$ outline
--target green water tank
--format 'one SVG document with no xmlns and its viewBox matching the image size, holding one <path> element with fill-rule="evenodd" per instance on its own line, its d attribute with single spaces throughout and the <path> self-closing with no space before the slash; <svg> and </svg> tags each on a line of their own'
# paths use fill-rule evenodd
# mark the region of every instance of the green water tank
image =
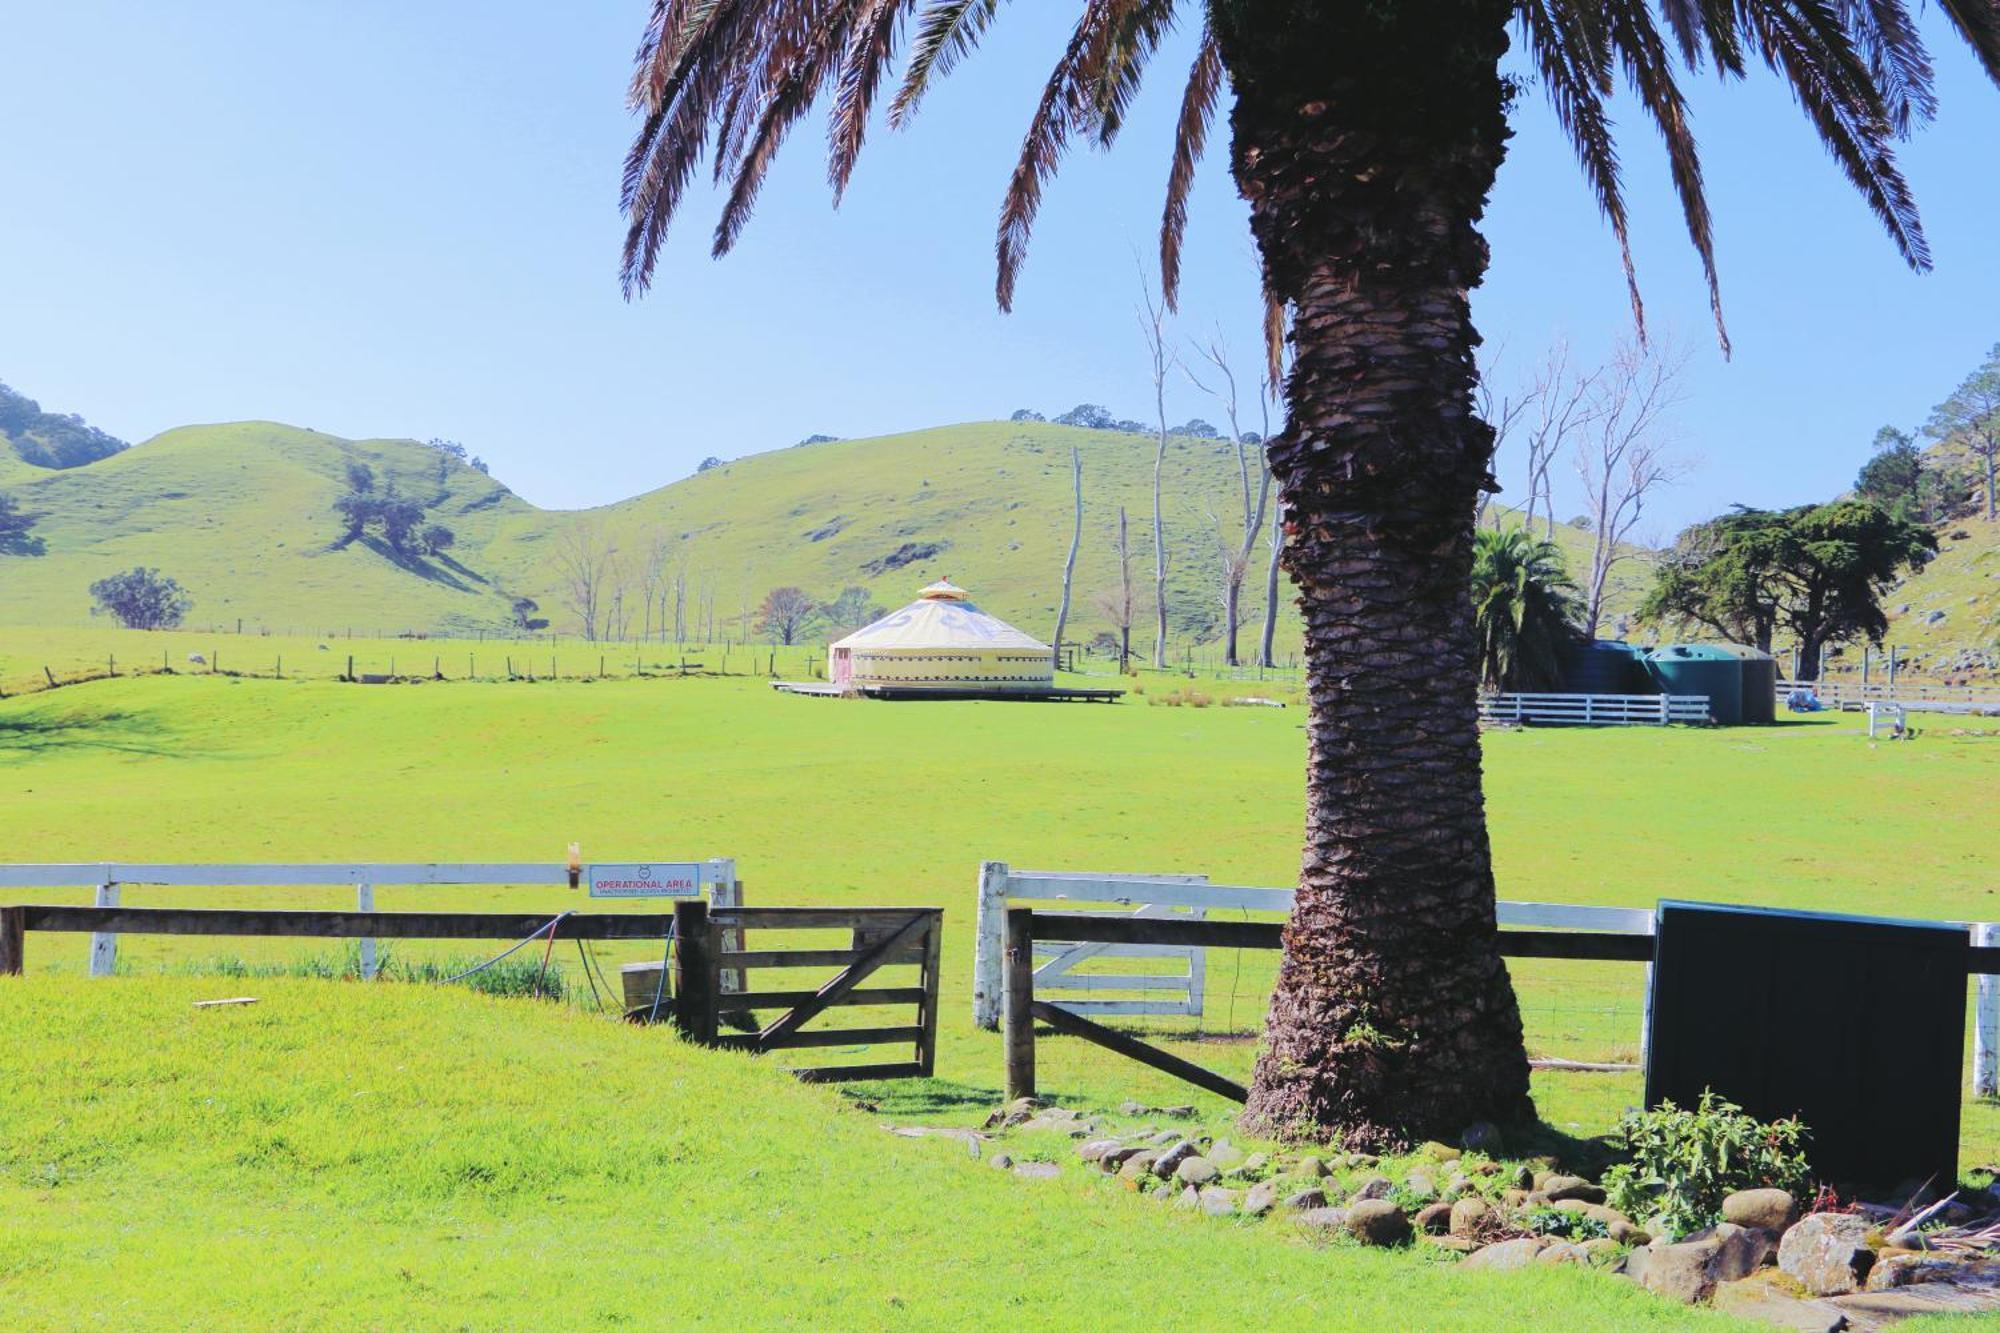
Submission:
<svg viewBox="0 0 2000 1333">
<path fill-rule="evenodd" d="M 1741 721 L 1745 724 L 1773 724 L 1776 719 L 1776 697 L 1779 665 L 1774 657 L 1753 647 L 1735 644 L 1715 645 L 1732 655 L 1738 661 L 1741 672 Z"/>
<path fill-rule="evenodd" d="M 1678 644 L 1661 647 L 1647 656 L 1647 668 L 1665 695 L 1700 695 L 1708 698 L 1710 716 L 1717 724 L 1736 725 L 1743 721 L 1742 664 L 1725 646 L 1707 644 Z"/>
</svg>

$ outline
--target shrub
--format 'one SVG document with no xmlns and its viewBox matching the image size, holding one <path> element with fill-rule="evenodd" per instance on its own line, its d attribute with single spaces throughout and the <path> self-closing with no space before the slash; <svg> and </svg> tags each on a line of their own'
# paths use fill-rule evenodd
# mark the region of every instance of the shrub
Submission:
<svg viewBox="0 0 2000 1333">
<path fill-rule="evenodd" d="M 1538 1207 L 1527 1212 L 1522 1219 L 1522 1227 L 1532 1234 L 1554 1236 L 1576 1241 L 1607 1237 L 1609 1233 L 1608 1223 L 1598 1218 L 1589 1216 L 1581 1212 L 1550 1207 Z"/>
<path fill-rule="evenodd" d="M 1637 1218 L 1658 1218 L 1669 1233 L 1679 1236 L 1720 1222 L 1722 1199 L 1738 1190 L 1774 1186 L 1800 1196 L 1809 1181 L 1809 1168 L 1803 1150 L 1809 1131 L 1795 1118 L 1763 1123 L 1712 1092 L 1704 1092 L 1695 1110 L 1686 1110 L 1664 1100 L 1656 1110 L 1629 1112 L 1615 1131 L 1633 1160 L 1607 1170 L 1602 1179 L 1609 1205 Z"/>
<path fill-rule="evenodd" d="M 107 612 L 115 616 L 124 627 L 136 629 L 170 629 L 179 626 L 193 603 L 178 581 L 146 566 L 100 579 L 91 584 L 89 590 L 95 604 L 92 613 Z"/>
</svg>

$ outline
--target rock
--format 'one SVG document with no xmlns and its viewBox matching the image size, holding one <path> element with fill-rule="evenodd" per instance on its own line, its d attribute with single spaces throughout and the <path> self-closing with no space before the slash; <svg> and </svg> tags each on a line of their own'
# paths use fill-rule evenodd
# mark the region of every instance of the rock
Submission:
<svg viewBox="0 0 2000 1333">
<path fill-rule="evenodd" d="M 1153 1173 L 1164 1178 L 1173 1177 L 1182 1162 L 1199 1154 L 1194 1145 L 1184 1139 L 1162 1151 L 1152 1162 Z"/>
<path fill-rule="evenodd" d="M 1749 1276 L 1770 1262 L 1775 1251 L 1778 1235 L 1775 1231 L 1725 1222 L 1712 1229 L 1707 1235 L 1718 1242 L 1718 1250 L 1711 1264 L 1711 1272 L 1718 1283 L 1740 1280 Z"/>
<path fill-rule="evenodd" d="M 1121 1178 L 1134 1181 L 1142 1180 L 1152 1174 L 1158 1153 L 1151 1150 L 1141 1150 L 1125 1160 L 1118 1168 L 1118 1174 Z"/>
<path fill-rule="evenodd" d="M 1001 1152 L 988 1159 L 989 1165 L 997 1169 L 1005 1170 L 1011 1169 L 1014 1163 L 1010 1155 Z"/>
<path fill-rule="evenodd" d="M 1324 1160 L 1317 1156 L 1306 1156 L 1298 1161 L 1293 1173 L 1310 1178 L 1324 1178 L 1330 1173 Z"/>
<path fill-rule="evenodd" d="M 1369 1201 L 1386 1199 L 1394 1190 L 1393 1182 L 1381 1175 L 1371 1175 L 1357 1188 L 1350 1201 Z"/>
<path fill-rule="evenodd" d="M 1183 1135 L 1179 1131 L 1163 1129 L 1152 1134 L 1144 1140 L 1147 1144 L 1160 1147 L 1170 1146 L 1182 1139 Z"/>
<path fill-rule="evenodd" d="M 1916 1228 L 1905 1226 L 1889 1234 L 1884 1241 L 1887 1247 L 1898 1249 L 1921 1252 L 1931 1248 L 1922 1231 Z"/>
<path fill-rule="evenodd" d="M 1434 1178 L 1429 1172 L 1419 1169 L 1410 1172 L 1406 1175 L 1403 1188 L 1411 1196 L 1419 1200 L 1429 1200 L 1435 1198 L 1438 1193 Z"/>
<path fill-rule="evenodd" d="M 1587 1264 L 1587 1258 L 1581 1246 L 1572 1242 L 1558 1241 L 1547 1246 L 1535 1255 L 1531 1262 L 1542 1265 L 1563 1265 L 1583 1266 Z"/>
<path fill-rule="evenodd" d="M 1460 1199 L 1450 1206 L 1448 1228 L 1450 1234 L 1472 1238 L 1479 1238 L 1497 1229 L 1500 1222 L 1498 1215 L 1487 1201 L 1475 1196 Z"/>
<path fill-rule="evenodd" d="M 985 1122 L 985 1128 L 990 1129 L 1009 1127 L 1024 1123 L 1030 1119 L 1045 1105 L 1039 1098 L 1023 1097 L 1008 1103 L 992 1112 Z"/>
<path fill-rule="evenodd" d="M 1577 1200 L 1602 1205 L 1606 1196 L 1603 1188 L 1580 1177 L 1564 1175 L 1552 1175 L 1538 1182 L 1536 1187 L 1546 1194 L 1550 1201 Z"/>
<path fill-rule="evenodd" d="M 1490 1177 L 1501 1174 L 1503 1168 L 1499 1162 L 1493 1161 L 1480 1161 L 1472 1165 L 1471 1170 L 1473 1174 Z"/>
<path fill-rule="evenodd" d="M 1060 1176 L 1061 1170 L 1057 1163 L 1047 1162 L 1031 1161 L 1017 1164 L 1013 1169 L 1013 1174 L 1026 1179 L 1053 1179 Z"/>
<path fill-rule="evenodd" d="M 1199 1199 L 1203 1211 L 1210 1216 L 1225 1216 L 1237 1211 L 1239 1196 L 1237 1191 L 1221 1187 L 1211 1186 L 1199 1190 Z"/>
<path fill-rule="evenodd" d="M 1707 1240 L 1655 1245 L 1632 1251 L 1626 1273 L 1645 1288 L 1672 1300 L 1691 1305 L 1701 1302 L 1713 1292 L 1718 1282 L 1711 1267 L 1721 1246 L 1712 1238 Z"/>
<path fill-rule="evenodd" d="M 1530 1236 L 1500 1242 L 1482 1247 L 1467 1258 L 1462 1265 L 1468 1270 L 1508 1271 L 1527 1267 L 1541 1250 L 1552 1242 L 1547 1236 Z"/>
<path fill-rule="evenodd" d="M 1077 1118 L 1074 1112 L 1049 1111 L 1038 1115 L 1018 1125 L 1022 1132 L 1054 1132 L 1076 1138 L 1086 1138 L 1094 1132 L 1094 1124 Z"/>
<path fill-rule="evenodd" d="M 1367 1153 L 1355 1152 L 1346 1155 L 1346 1164 L 1351 1167 L 1372 1167 L 1379 1164 L 1380 1158 L 1376 1155 Z"/>
<path fill-rule="evenodd" d="M 1196 1188 L 1190 1186 L 1175 1193 L 1172 1200 L 1172 1206 L 1178 1209 L 1194 1210 L 1202 1207 L 1199 1192 Z"/>
<path fill-rule="evenodd" d="M 1444 1234 L 1450 1231 L 1453 1209 L 1452 1205 L 1442 1202 L 1433 1202 L 1418 1210 L 1414 1220 L 1417 1229 L 1426 1234 Z"/>
<path fill-rule="evenodd" d="M 1487 1121 L 1476 1121 L 1466 1127 L 1460 1136 L 1460 1143 L 1465 1151 L 1495 1157 L 1503 1155 L 1505 1147 L 1503 1135 L 1497 1126 Z"/>
<path fill-rule="evenodd" d="M 1251 1187 L 1242 1200 L 1241 1211 L 1251 1216 L 1261 1216 L 1273 1210 L 1278 1202 L 1278 1186 L 1276 1182 L 1266 1181 Z"/>
<path fill-rule="evenodd" d="M 1121 1169 L 1123 1163 L 1145 1151 L 1137 1145 L 1121 1145 L 1103 1153 L 1098 1159 L 1099 1168 L 1108 1173 Z"/>
<path fill-rule="evenodd" d="M 1462 1254 L 1469 1254 L 1481 1248 L 1480 1242 L 1468 1238 L 1449 1235 L 1432 1235 L 1420 1233 L 1424 1242 L 1440 1249 Z"/>
<path fill-rule="evenodd" d="M 1785 1231 L 1778 1248 L 1779 1268 L 1802 1284 L 1809 1294 L 1819 1296 L 1836 1295 L 1860 1290 L 1876 1257 L 1866 1242 L 1867 1225 L 1861 1217 L 1847 1214 L 1813 1213 Z"/>
<path fill-rule="evenodd" d="M 1796 1202 L 1787 1191 L 1775 1188 L 1762 1188 L 1734 1192 L 1723 1200 L 1721 1212 L 1723 1221 L 1743 1226 L 1782 1232 L 1792 1221 Z"/>
<path fill-rule="evenodd" d="M 1120 1114 L 1132 1117 L 1143 1117 L 1150 1114 L 1150 1109 L 1143 1104 L 1131 1101 L 1125 1101 L 1120 1104 L 1119 1109 Z"/>
<path fill-rule="evenodd" d="M 1099 1162 L 1109 1153 L 1124 1147 L 1118 1139 L 1093 1139 L 1081 1143 L 1076 1152 L 1080 1159 L 1087 1162 Z"/>
<path fill-rule="evenodd" d="M 1469 1177 L 1461 1173 L 1455 1175 L 1446 1183 L 1440 1196 L 1443 1200 L 1450 1201 L 1469 1193 L 1474 1192 L 1474 1188 Z"/>
<path fill-rule="evenodd" d="M 1871 1292 L 1885 1291 L 1951 1276 L 1961 1267 L 1956 1261 L 1914 1254 L 1880 1256 L 1868 1273 L 1864 1289 Z"/>
<path fill-rule="evenodd" d="M 1599 1237 L 1582 1242 L 1579 1247 L 1588 1266 L 1596 1268 L 1614 1267 L 1622 1261 L 1624 1248 L 1615 1240 L 1603 1237 Z"/>
<path fill-rule="evenodd" d="M 1174 1169 L 1173 1175 L 1177 1181 L 1198 1188 L 1209 1184 L 1219 1176 L 1220 1172 L 1212 1161 L 1202 1156 L 1196 1155 L 1183 1158 Z"/>
<path fill-rule="evenodd" d="M 1251 1154 L 1227 1173 L 1233 1175 L 1249 1175 L 1262 1172 L 1268 1168 L 1270 1161 L 1268 1154 L 1260 1152 Z"/>
<path fill-rule="evenodd" d="M 1533 1196 L 1528 1192 L 1513 1187 L 1502 1191 L 1501 1200 L 1503 1207 L 1511 1211 L 1527 1206 Z"/>
<path fill-rule="evenodd" d="M 1296 1220 L 1300 1227 L 1310 1232 L 1322 1234 L 1344 1228 L 1346 1219 L 1346 1209 L 1323 1206 L 1306 1210 L 1298 1214 Z"/>
<path fill-rule="evenodd" d="M 1516 1169 L 1511 1183 L 1511 1187 L 1524 1193 L 1531 1191 L 1536 1187 L 1534 1174 L 1527 1166 L 1522 1166 Z"/>
<path fill-rule="evenodd" d="M 1196 1113 L 1193 1105 L 1177 1105 L 1175 1106 L 1159 1108 L 1157 1114 L 1170 1118 L 1181 1119 L 1193 1119 Z"/>
<path fill-rule="evenodd" d="M 1305 1212 L 1327 1207 L 1327 1198 L 1323 1190 L 1315 1187 L 1299 1191 L 1287 1197 L 1284 1201 L 1285 1209 L 1294 1212 Z"/>
<path fill-rule="evenodd" d="M 1456 1161 L 1461 1155 L 1461 1150 L 1437 1141 L 1428 1141 L 1419 1146 L 1418 1152 L 1439 1163 Z"/>
<path fill-rule="evenodd" d="M 1372 1246 L 1395 1246 L 1405 1244 L 1411 1239 L 1412 1231 L 1409 1219 L 1400 1207 L 1384 1198 L 1369 1197 L 1351 1203 L 1346 1210 L 1346 1229 L 1350 1235 L 1364 1244 Z"/>
<path fill-rule="evenodd" d="M 1833 1333 L 1848 1326 L 1846 1316 L 1841 1310 L 1821 1301 L 1799 1298 L 1762 1279 L 1754 1278 L 1718 1286 L 1711 1298 L 1714 1309 L 1737 1317 L 1804 1333 Z"/>
<path fill-rule="evenodd" d="M 1643 1246 L 1651 1243 L 1653 1237 L 1649 1232 L 1628 1221 L 1615 1221 L 1607 1224 L 1607 1232 L 1609 1239 L 1618 1244 L 1628 1246 Z"/>
</svg>

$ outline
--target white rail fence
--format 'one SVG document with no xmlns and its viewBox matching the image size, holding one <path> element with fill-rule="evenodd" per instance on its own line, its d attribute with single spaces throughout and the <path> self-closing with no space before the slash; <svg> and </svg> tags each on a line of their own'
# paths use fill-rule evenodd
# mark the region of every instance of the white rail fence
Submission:
<svg viewBox="0 0 2000 1333">
<path fill-rule="evenodd" d="M 1487 722 L 1542 723 L 1589 725 L 1667 725 L 1671 723 L 1702 723 L 1709 719 L 1709 698 L 1705 695 L 1619 695 L 1564 693 L 1500 693 L 1479 695 L 1479 715 Z"/>
<path fill-rule="evenodd" d="M 1845 681 L 1817 682 L 1778 680 L 1775 692 L 1780 709 L 1785 709 L 1793 692 L 1804 691 L 1815 695 L 1826 709 L 1842 711 L 1870 710 L 1876 707 L 1894 707 L 1909 712 L 1988 716 L 2000 715 L 2000 692 L 1976 690 L 1970 687 L 1944 686 L 1910 682 L 1868 683 Z"/>
<path fill-rule="evenodd" d="M 972 1017 L 980 1028 L 997 1029 L 1003 1001 L 1005 912 L 1009 905 L 1061 903 L 1101 904 L 1148 917 L 1182 912 L 1198 918 L 1209 909 L 1289 914 L 1295 892 L 1288 888 L 1215 885 L 1203 876 L 1014 871 L 1004 862 L 983 862 L 979 872 Z M 1164 992 L 1164 998 L 1107 1000 L 1049 997 L 1049 1002 L 1079 1014 L 1154 1015 L 1201 1015 L 1205 973 L 1202 948 L 1131 945 L 1109 946 L 1050 943 L 1051 960 L 1034 970 L 1035 991 L 1084 990 Z M 1497 911 L 1499 925 L 1653 935 L 1656 915 L 1651 909 L 1499 900 Z M 2000 976 L 1981 975 L 1976 978 L 1972 1088 L 1979 1095 L 2000 1094 Z M 1162 975 L 1102 974 L 1083 976 L 1070 970 L 1090 956 L 1186 960 L 1187 971 Z M 1972 923 L 1967 926 L 1974 946 L 2000 947 L 2000 923 Z M 1646 966 L 1639 1047 L 1643 1064 L 1652 1003 L 1652 964 Z M 1085 909 L 1080 915 L 1112 915 L 1110 911 Z"/>
<path fill-rule="evenodd" d="M 376 888 L 412 886 L 528 886 L 571 888 L 571 867 L 567 862 L 539 863 L 274 863 L 182 864 L 156 863 L 65 863 L 0 865 L 0 889 L 93 888 L 96 906 L 119 906 L 125 887 L 259 888 L 286 887 L 352 887 L 358 912 L 374 912 Z M 701 886 L 715 906 L 740 906 L 742 889 L 733 858 L 712 858 L 699 862 Z M 92 935 L 90 976 L 110 976 L 116 968 L 116 934 Z M 372 979 L 377 973 L 376 940 L 358 940 L 361 975 Z M 725 989 L 737 989 L 725 977 Z"/>
</svg>

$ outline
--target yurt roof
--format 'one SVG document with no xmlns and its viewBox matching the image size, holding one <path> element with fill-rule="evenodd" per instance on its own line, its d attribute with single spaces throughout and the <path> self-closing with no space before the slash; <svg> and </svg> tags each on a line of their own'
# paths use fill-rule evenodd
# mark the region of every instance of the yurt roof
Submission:
<svg viewBox="0 0 2000 1333">
<path fill-rule="evenodd" d="M 831 647 L 852 649 L 945 648 L 1015 650 L 1049 653 L 1051 648 L 975 606 L 963 589 L 942 580 L 923 589 L 916 601 L 834 642 Z"/>
</svg>

